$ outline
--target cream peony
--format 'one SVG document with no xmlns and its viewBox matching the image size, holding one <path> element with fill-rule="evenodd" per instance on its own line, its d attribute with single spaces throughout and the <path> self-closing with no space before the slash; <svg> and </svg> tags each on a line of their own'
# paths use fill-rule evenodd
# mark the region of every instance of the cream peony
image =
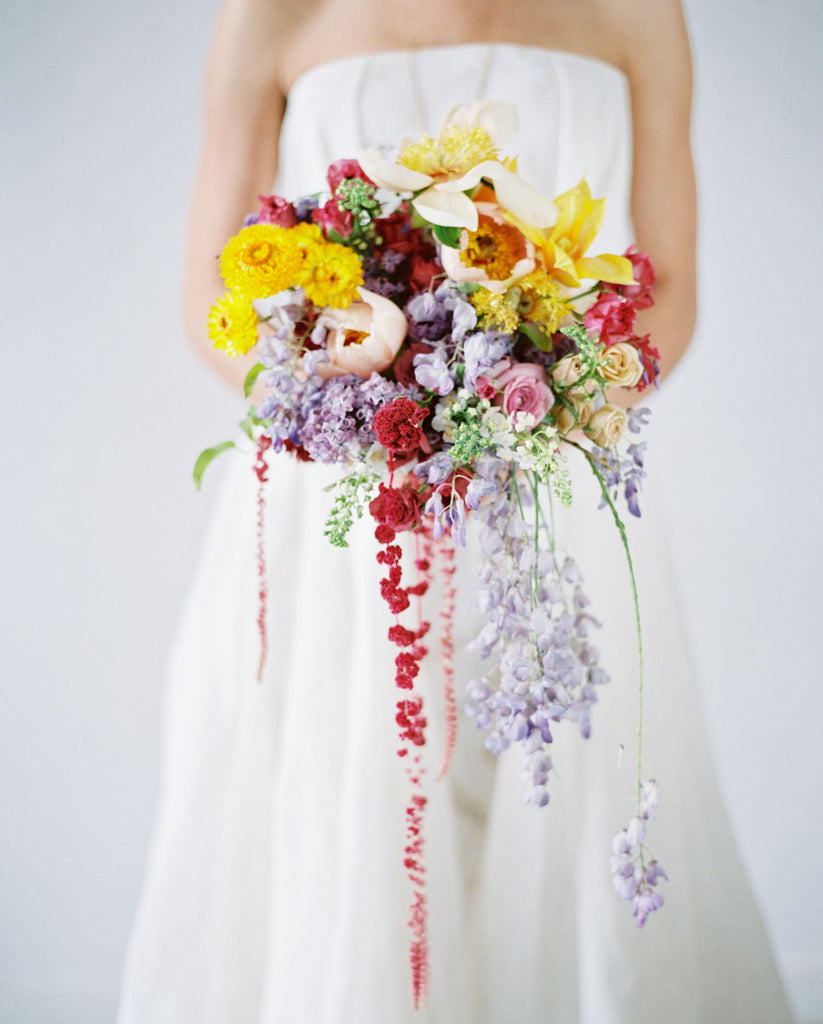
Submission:
<svg viewBox="0 0 823 1024">
<path fill-rule="evenodd" d="M 515 217 L 536 228 L 547 228 L 555 225 L 557 213 L 553 202 L 496 159 L 498 149 L 509 141 L 517 129 L 516 111 L 511 103 L 480 101 L 468 106 L 455 107 L 450 110 L 436 139 L 425 138 L 419 143 L 406 141 L 397 160 L 388 159 L 377 148 L 363 150 L 357 155 L 360 166 L 376 185 L 389 191 L 417 193 L 412 202 L 420 214 L 431 224 L 477 230 L 478 214 L 472 199 L 463 193 L 474 188 L 484 178 L 493 183 L 498 202 Z"/>
</svg>

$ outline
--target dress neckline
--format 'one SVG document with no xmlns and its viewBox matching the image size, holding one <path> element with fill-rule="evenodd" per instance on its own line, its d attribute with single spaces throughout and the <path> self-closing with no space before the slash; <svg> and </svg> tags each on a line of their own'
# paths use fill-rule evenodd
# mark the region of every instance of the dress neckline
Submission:
<svg viewBox="0 0 823 1024">
<path fill-rule="evenodd" d="M 432 54 L 445 51 L 464 51 L 472 49 L 506 49 L 510 50 L 543 53 L 548 59 L 555 60 L 559 59 L 581 62 L 599 67 L 618 76 L 625 82 L 627 77 L 624 71 L 615 64 L 598 57 L 591 55 L 537 45 L 512 42 L 494 42 L 470 41 L 461 43 L 441 44 L 403 49 L 398 48 L 369 51 L 335 58 L 316 63 L 298 74 L 290 86 L 288 93 L 288 99 L 302 88 L 305 82 L 316 75 L 330 72 L 347 65 L 372 59 L 384 60 L 418 54 Z"/>
</svg>

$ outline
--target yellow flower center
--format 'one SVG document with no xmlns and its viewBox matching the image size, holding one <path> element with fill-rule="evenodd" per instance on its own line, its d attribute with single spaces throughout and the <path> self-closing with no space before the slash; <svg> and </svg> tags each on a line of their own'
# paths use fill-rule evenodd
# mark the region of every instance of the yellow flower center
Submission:
<svg viewBox="0 0 823 1024">
<path fill-rule="evenodd" d="M 369 333 L 352 329 L 347 329 L 344 334 L 343 343 L 344 347 L 355 344 L 358 345 L 362 343 L 365 339 L 369 337 Z"/>
<path fill-rule="evenodd" d="M 468 172 L 471 168 L 484 161 L 497 159 L 498 152 L 487 130 L 481 127 L 465 128 L 450 124 L 435 140 L 426 135 L 420 142 L 410 144 L 399 154 L 398 162 L 409 169 L 427 174 L 436 179 L 445 179 L 459 177 Z"/>
<path fill-rule="evenodd" d="M 517 311 L 507 302 L 507 297 L 494 294 L 485 289 L 481 289 L 468 297 L 474 307 L 480 320 L 485 327 L 502 331 L 512 333 L 519 327 L 520 317 Z"/>
<path fill-rule="evenodd" d="M 461 262 L 470 267 L 480 267 L 490 280 L 505 280 L 510 277 L 518 260 L 524 255 L 523 236 L 517 228 L 507 224 L 498 224 L 487 218 L 483 218 L 477 231 L 468 233 L 468 241 L 460 253 Z"/>
</svg>

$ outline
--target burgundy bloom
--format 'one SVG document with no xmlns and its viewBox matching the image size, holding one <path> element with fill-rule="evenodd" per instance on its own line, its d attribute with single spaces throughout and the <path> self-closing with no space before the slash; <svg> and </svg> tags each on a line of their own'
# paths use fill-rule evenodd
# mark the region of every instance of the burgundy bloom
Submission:
<svg viewBox="0 0 823 1024">
<path fill-rule="evenodd" d="M 379 523 L 387 525 L 397 532 L 410 531 L 419 522 L 421 514 L 418 495 L 407 485 L 399 488 L 390 486 L 381 482 L 379 486 L 379 494 L 369 503 L 369 511 L 373 518 Z"/>
<path fill-rule="evenodd" d="M 427 415 L 427 411 L 410 398 L 400 397 L 381 407 L 374 416 L 373 425 L 379 443 L 391 453 L 408 453 L 420 446 L 423 440 L 420 424 Z"/>
<path fill-rule="evenodd" d="M 647 333 L 643 338 L 633 337 L 630 341 L 638 351 L 644 368 L 644 375 L 640 382 L 636 385 L 635 390 L 642 391 L 652 383 L 657 387 L 660 370 L 659 363 L 661 356 L 659 350 L 650 343 L 650 337 Z"/>
<path fill-rule="evenodd" d="M 414 341 L 404 346 L 393 363 L 392 368 L 396 382 L 406 386 L 412 386 L 417 384 L 414 372 L 413 360 L 415 355 L 425 353 L 431 353 L 431 346 L 421 342 Z"/>
</svg>

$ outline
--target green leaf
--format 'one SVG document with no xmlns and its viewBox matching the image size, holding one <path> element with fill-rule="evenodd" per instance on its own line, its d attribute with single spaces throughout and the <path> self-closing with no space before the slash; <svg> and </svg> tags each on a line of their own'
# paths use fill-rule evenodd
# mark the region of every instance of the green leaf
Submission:
<svg viewBox="0 0 823 1024">
<path fill-rule="evenodd" d="M 527 337 L 535 346 L 543 351 L 551 351 L 553 347 L 552 338 L 543 332 L 533 324 L 529 323 L 520 323 L 519 331 Z"/>
<path fill-rule="evenodd" d="M 435 236 L 442 244 L 452 248 L 459 249 L 460 245 L 461 229 L 458 227 L 438 225 L 434 225 L 433 232 Z"/>
<path fill-rule="evenodd" d="M 204 450 L 198 457 L 194 465 L 193 475 L 195 486 L 200 489 L 204 472 L 210 463 L 219 455 L 223 452 L 236 446 L 233 441 L 227 441 L 208 449 Z"/>
<path fill-rule="evenodd" d="M 247 399 L 250 396 L 253 390 L 259 375 L 267 368 L 261 363 L 256 363 L 249 371 L 245 379 L 244 386 L 244 394 Z"/>
</svg>

